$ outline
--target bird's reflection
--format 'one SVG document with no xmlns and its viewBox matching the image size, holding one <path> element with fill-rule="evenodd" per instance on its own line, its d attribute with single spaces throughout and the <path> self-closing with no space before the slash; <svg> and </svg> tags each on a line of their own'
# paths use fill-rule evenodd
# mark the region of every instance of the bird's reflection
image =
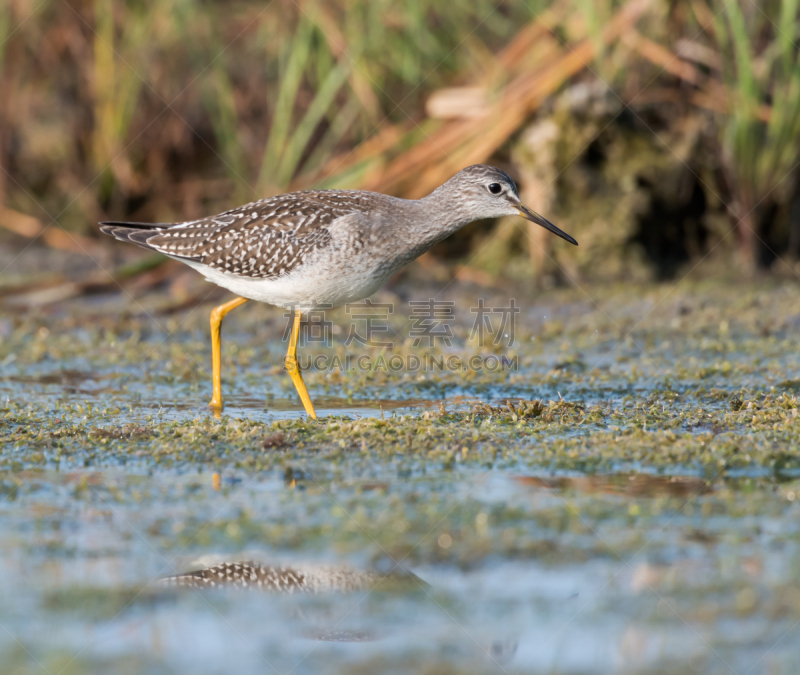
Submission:
<svg viewBox="0 0 800 675">
<path fill-rule="evenodd" d="M 182 574 L 163 577 L 161 583 L 168 586 L 201 589 L 224 587 L 279 593 L 304 592 L 308 593 L 337 592 L 403 590 L 419 590 L 427 587 L 426 583 L 410 572 L 398 571 L 383 574 L 342 565 L 328 565 L 312 563 L 299 563 L 291 565 L 260 563 L 252 561 L 220 562 L 219 563 Z"/>
<path fill-rule="evenodd" d="M 411 592 L 424 590 L 428 585 L 414 574 L 403 570 L 394 570 L 388 573 L 365 570 L 345 565 L 334 565 L 311 562 L 295 562 L 288 564 L 266 561 L 243 560 L 208 564 L 201 560 L 193 565 L 197 569 L 181 574 L 168 576 L 159 580 L 162 585 L 182 589 L 208 590 L 213 589 L 235 589 L 275 594 L 305 594 L 314 595 L 361 592 L 365 593 L 351 603 L 324 602 L 312 605 L 305 603 L 295 606 L 290 613 L 308 627 L 302 630 L 304 637 L 320 641 L 351 642 L 373 641 L 383 636 L 380 632 L 371 627 L 365 628 L 357 624 L 364 621 L 363 612 L 369 609 L 361 606 L 359 611 L 353 611 L 367 595 L 373 592 Z"/>
<path fill-rule="evenodd" d="M 301 631 L 305 637 L 319 641 L 338 642 L 361 642 L 374 641 L 384 637 L 384 632 L 374 628 L 376 622 L 366 599 L 372 592 L 411 594 L 420 593 L 422 597 L 430 597 L 430 585 L 407 570 L 395 569 L 386 573 L 343 565 L 335 565 L 312 562 L 293 562 L 289 564 L 280 562 L 247 560 L 212 562 L 214 557 L 206 556 L 192 565 L 195 569 L 186 573 L 167 576 L 160 579 L 162 585 L 178 589 L 208 590 L 213 589 L 234 589 L 284 595 L 295 594 L 317 595 L 362 592 L 352 603 L 301 603 L 293 608 L 292 615 L 307 627 Z M 483 640 L 477 646 L 485 657 L 498 664 L 510 662 L 516 651 L 518 642 L 514 639 Z M 368 623 L 367 628 L 358 623 Z M 359 611 L 352 611 L 359 605 Z"/>
</svg>

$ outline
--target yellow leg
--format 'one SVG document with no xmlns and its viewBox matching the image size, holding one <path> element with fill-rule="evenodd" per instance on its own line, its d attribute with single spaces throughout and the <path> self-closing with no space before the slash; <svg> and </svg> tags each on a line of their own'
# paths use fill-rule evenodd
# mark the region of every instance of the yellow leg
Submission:
<svg viewBox="0 0 800 675">
<path fill-rule="evenodd" d="M 301 312 L 296 310 L 293 324 L 292 335 L 291 333 L 287 355 L 285 358 L 285 366 L 297 390 L 306 411 L 309 417 L 316 419 L 316 414 L 306 387 L 303 380 L 301 372 L 296 359 L 296 350 L 300 327 L 301 317 Z"/>
<path fill-rule="evenodd" d="M 215 308 L 212 312 L 210 317 L 212 352 L 212 399 L 208 406 L 218 411 L 222 411 L 221 378 L 221 349 L 220 330 L 222 321 L 226 314 L 245 303 L 248 299 L 239 297 L 229 302 Z"/>
</svg>

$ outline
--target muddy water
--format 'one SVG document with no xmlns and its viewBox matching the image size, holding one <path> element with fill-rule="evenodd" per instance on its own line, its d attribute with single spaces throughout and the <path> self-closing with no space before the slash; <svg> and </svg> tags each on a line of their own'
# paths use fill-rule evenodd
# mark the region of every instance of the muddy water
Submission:
<svg viewBox="0 0 800 675">
<path fill-rule="evenodd" d="M 282 343 L 257 329 L 254 314 L 226 323 L 225 413 L 217 419 L 208 413 L 207 351 L 201 318 L 176 325 L 168 339 L 145 320 L 113 315 L 88 327 L 68 313 L 9 320 L 0 343 L 0 570 L 4 579 L 0 609 L 0 654 L 5 672 L 92 673 L 118 672 L 211 673 L 287 672 L 786 673 L 800 670 L 800 585 L 800 402 L 799 297 L 795 287 L 778 285 L 746 291 L 720 287 L 653 290 L 631 300 L 628 291 L 609 292 L 592 308 L 577 293 L 547 305 L 532 301 L 515 352 L 520 367 L 511 372 L 309 372 L 306 377 L 321 420 L 306 421 L 280 367 Z M 451 354 L 470 355 L 466 337 L 457 333 Z"/>
</svg>

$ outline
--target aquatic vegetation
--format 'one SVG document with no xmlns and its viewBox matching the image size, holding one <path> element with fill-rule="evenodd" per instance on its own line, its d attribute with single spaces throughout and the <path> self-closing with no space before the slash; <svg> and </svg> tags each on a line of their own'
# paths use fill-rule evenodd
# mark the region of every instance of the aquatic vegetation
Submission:
<svg viewBox="0 0 800 675">
<path fill-rule="evenodd" d="M 227 646 L 209 648 L 200 664 L 183 648 L 211 623 L 254 647 L 234 658 L 246 672 L 266 661 L 312 673 L 324 667 L 350 672 L 361 662 L 389 670 L 402 660 L 486 672 L 496 659 L 522 670 L 539 650 L 550 671 L 568 670 L 567 651 L 589 672 L 604 672 L 619 658 L 646 673 L 751 663 L 800 618 L 793 572 L 800 559 L 796 511 L 800 497 L 800 299 L 794 282 L 765 281 L 755 287 L 687 279 L 677 286 L 594 288 L 592 303 L 581 290 L 552 290 L 545 298 L 520 297 L 514 347 L 480 346 L 471 338 L 468 287 L 453 290 L 452 346 L 414 347 L 400 311 L 389 318 L 394 347 L 363 347 L 373 365 L 391 357 L 457 355 L 463 365 L 474 352 L 513 357 L 515 368 L 471 371 L 444 366 L 410 372 L 382 367 L 308 370 L 306 380 L 319 403 L 319 420 L 305 419 L 286 375 L 274 363 L 284 318 L 279 310 L 245 309 L 229 325 L 223 376 L 232 391 L 226 414 L 216 417 L 207 410 L 206 311 L 161 320 L 110 309 L 88 323 L 91 305 L 79 297 L 54 314 L 23 314 L 0 326 L 0 540 L 11 599 L 0 616 L 26 651 L 0 645 L 7 663 L 78 663 L 80 672 L 101 672 L 107 664 L 102 638 L 108 630 L 119 638 L 114 664 L 140 666 L 162 621 L 169 621 L 156 661 L 167 672 L 208 672 L 233 657 Z M 221 591 L 174 594 L 157 580 L 207 566 L 216 561 L 283 560 L 289 566 L 306 559 L 386 572 L 409 569 L 426 584 L 411 591 L 256 597 Z M 308 342 L 304 352 L 344 357 L 348 315 L 331 313 L 331 344 Z M 767 655 L 776 668 L 792 669 L 793 652 L 788 642 Z M 27 626 L 34 615 L 60 637 L 46 645 Z M 336 638 L 361 651 L 332 652 L 322 645 Z M 660 650 L 664 640 L 685 646 L 676 658 Z M 587 647 L 584 636 L 603 633 L 605 648 Z M 644 654 L 629 646 L 633 639 L 655 650 Z M 381 298 L 396 303 L 402 284 Z"/>
</svg>

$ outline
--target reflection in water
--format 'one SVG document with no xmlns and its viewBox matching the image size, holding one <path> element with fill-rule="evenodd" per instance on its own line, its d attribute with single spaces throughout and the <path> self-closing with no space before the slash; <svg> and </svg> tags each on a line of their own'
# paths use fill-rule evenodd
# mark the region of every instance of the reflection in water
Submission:
<svg viewBox="0 0 800 675">
<path fill-rule="evenodd" d="M 427 584 L 412 573 L 401 570 L 383 574 L 342 565 L 327 565 L 315 563 L 272 564 L 268 562 L 263 563 L 248 561 L 222 562 L 182 574 L 161 578 L 160 583 L 167 586 L 188 589 L 236 589 L 278 594 L 311 594 L 385 591 L 410 592 L 427 588 Z M 354 606 L 338 607 L 324 606 L 297 606 L 292 613 L 304 623 L 314 625 L 303 631 L 304 636 L 311 639 L 330 642 L 362 642 L 378 640 L 381 636 L 375 629 L 356 626 L 364 618 L 353 612 Z M 341 626 L 346 620 L 351 626 Z"/>
<path fill-rule="evenodd" d="M 232 562 L 224 562 L 183 574 L 165 577 L 160 580 L 164 585 L 188 588 L 202 588 L 229 587 L 278 593 L 305 592 L 309 593 L 330 592 L 351 592 L 361 590 L 377 591 L 396 590 L 417 590 L 428 585 L 410 572 L 395 572 L 384 574 L 343 566 L 312 564 L 296 564 L 291 566 L 258 564 L 252 561 Z"/>
<path fill-rule="evenodd" d="M 401 570 L 384 573 L 341 565 L 328 565 L 316 563 L 270 564 L 272 563 L 247 561 L 221 562 L 185 573 L 160 578 L 160 584 L 174 588 L 191 589 L 234 589 L 279 594 L 313 594 L 367 592 L 386 592 L 407 593 L 421 590 L 429 597 L 429 584 L 410 572 Z M 366 618 L 353 611 L 367 595 L 361 595 L 355 605 L 335 608 L 325 605 L 297 606 L 292 613 L 306 624 L 316 624 L 311 628 L 303 631 L 305 637 L 319 641 L 336 642 L 365 642 L 379 640 L 384 636 L 371 627 L 341 626 L 345 622 L 352 624 Z M 518 644 L 514 638 L 492 639 L 476 646 L 484 656 L 496 664 L 508 663 L 516 652 Z M 375 621 L 366 617 L 372 627 Z"/>
</svg>

